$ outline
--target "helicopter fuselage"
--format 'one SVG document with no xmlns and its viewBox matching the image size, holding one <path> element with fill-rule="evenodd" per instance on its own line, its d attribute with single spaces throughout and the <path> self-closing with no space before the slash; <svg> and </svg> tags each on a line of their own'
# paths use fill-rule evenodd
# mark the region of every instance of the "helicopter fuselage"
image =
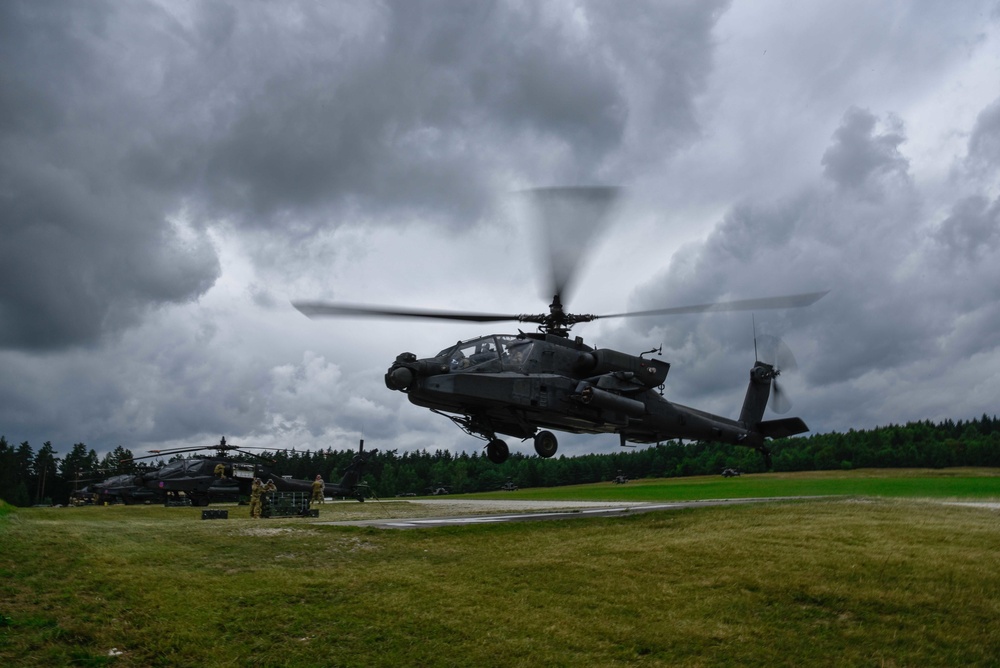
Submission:
<svg viewBox="0 0 1000 668">
<path fill-rule="evenodd" d="M 740 420 L 734 420 L 670 402 L 661 393 L 670 365 L 665 361 L 603 349 L 595 349 L 576 339 L 550 334 L 489 335 L 459 343 L 431 358 L 419 359 L 411 353 L 400 354 L 385 376 L 388 388 L 405 392 L 412 403 L 445 415 L 469 433 L 488 440 L 487 453 L 494 462 L 506 459 L 507 447 L 496 435 L 503 434 L 522 439 L 534 437 L 537 454 L 553 456 L 557 439 L 547 429 L 576 433 L 618 433 L 622 442 L 652 443 L 672 439 L 717 441 L 762 448 L 765 434 L 757 428 L 770 386 L 769 366 L 758 362 L 751 374 L 751 384 Z M 779 432 L 800 426 L 785 424 Z"/>
</svg>

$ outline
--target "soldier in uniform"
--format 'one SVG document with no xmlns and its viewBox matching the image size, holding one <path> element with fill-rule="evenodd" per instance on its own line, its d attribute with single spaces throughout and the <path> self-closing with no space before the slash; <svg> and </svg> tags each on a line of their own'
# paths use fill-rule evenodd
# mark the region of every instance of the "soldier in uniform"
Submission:
<svg viewBox="0 0 1000 668">
<path fill-rule="evenodd" d="M 273 480 L 269 479 L 266 484 L 261 487 L 259 505 L 258 516 L 265 506 L 269 509 L 271 505 L 271 494 L 276 491 L 277 487 Z M 269 512 L 267 516 L 271 516 Z"/>
<path fill-rule="evenodd" d="M 310 506 L 314 503 L 324 504 L 324 494 L 323 496 L 324 484 L 321 475 L 317 475 L 312 484 L 312 494 L 310 502 Z"/>
<path fill-rule="evenodd" d="M 259 519 L 261 514 L 261 493 L 263 488 L 263 484 L 259 478 L 254 478 L 251 488 L 250 503 L 250 509 L 251 517 L 255 519 Z"/>
<path fill-rule="evenodd" d="M 221 479 L 225 477 L 225 465 L 221 462 L 216 464 L 214 468 L 214 474 L 216 477 Z"/>
</svg>

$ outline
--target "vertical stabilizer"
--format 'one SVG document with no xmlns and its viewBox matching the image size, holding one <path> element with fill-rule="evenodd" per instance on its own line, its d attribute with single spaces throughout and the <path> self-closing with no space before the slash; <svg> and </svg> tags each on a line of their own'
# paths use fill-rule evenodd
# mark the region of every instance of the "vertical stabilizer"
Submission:
<svg viewBox="0 0 1000 668">
<path fill-rule="evenodd" d="M 362 480 L 368 460 L 377 453 L 377 449 L 364 451 L 364 440 L 361 439 L 358 452 L 352 459 L 351 463 L 346 468 L 339 483 L 335 484 L 329 484 L 325 486 L 325 493 L 334 496 L 353 496 L 360 501 L 364 501 Z"/>
<path fill-rule="evenodd" d="M 748 429 L 755 430 L 756 426 L 761 422 L 770 396 L 772 380 L 776 377 L 777 373 L 772 365 L 757 361 L 750 373 L 750 381 L 739 419 Z"/>
</svg>

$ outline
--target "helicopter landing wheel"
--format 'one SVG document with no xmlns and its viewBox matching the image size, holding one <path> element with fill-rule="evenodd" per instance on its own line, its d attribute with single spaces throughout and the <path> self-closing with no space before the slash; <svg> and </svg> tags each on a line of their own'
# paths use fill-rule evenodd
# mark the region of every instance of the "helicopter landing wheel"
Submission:
<svg viewBox="0 0 1000 668">
<path fill-rule="evenodd" d="M 548 431 L 542 431 L 534 436 L 534 445 L 536 452 L 540 457 L 547 458 L 551 458 L 556 453 L 558 446 L 558 442 L 556 436 L 552 433 Z"/>
<path fill-rule="evenodd" d="M 491 439 L 486 446 L 486 453 L 491 462 L 497 464 L 501 464 L 506 461 L 509 455 L 509 449 L 507 444 L 505 441 L 498 439 Z"/>
</svg>

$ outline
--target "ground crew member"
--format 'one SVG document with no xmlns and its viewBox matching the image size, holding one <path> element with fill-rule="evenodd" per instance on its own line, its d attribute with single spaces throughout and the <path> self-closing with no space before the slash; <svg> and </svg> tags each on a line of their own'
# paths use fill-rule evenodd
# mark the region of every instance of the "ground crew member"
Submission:
<svg viewBox="0 0 1000 668">
<path fill-rule="evenodd" d="M 250 509 L 251 517 L 255 519 L 259 519 L 261 514 L 261 494 L 263 486 L 259 478 L 254 478 L 251 488 L 250 503 Z"/>
<path fill-rule="evenodd" d="M 315 503 L 324 504 L 324 496 L 323 492 L 324 488 L 324 484 L 321 475 L 317 475 L 312 484 L 312 494 L 310 504 Z"/>
<path fill-rule="evenodd" d="M 272 479 L 269 479 L 267 483 L 261 487 L 258 516 L 265 506 L 270 510 L 271 502 L 271 495 L 277 488 Z M 270 516 L 270 511 L 267 515 Z"/>
</svg>

